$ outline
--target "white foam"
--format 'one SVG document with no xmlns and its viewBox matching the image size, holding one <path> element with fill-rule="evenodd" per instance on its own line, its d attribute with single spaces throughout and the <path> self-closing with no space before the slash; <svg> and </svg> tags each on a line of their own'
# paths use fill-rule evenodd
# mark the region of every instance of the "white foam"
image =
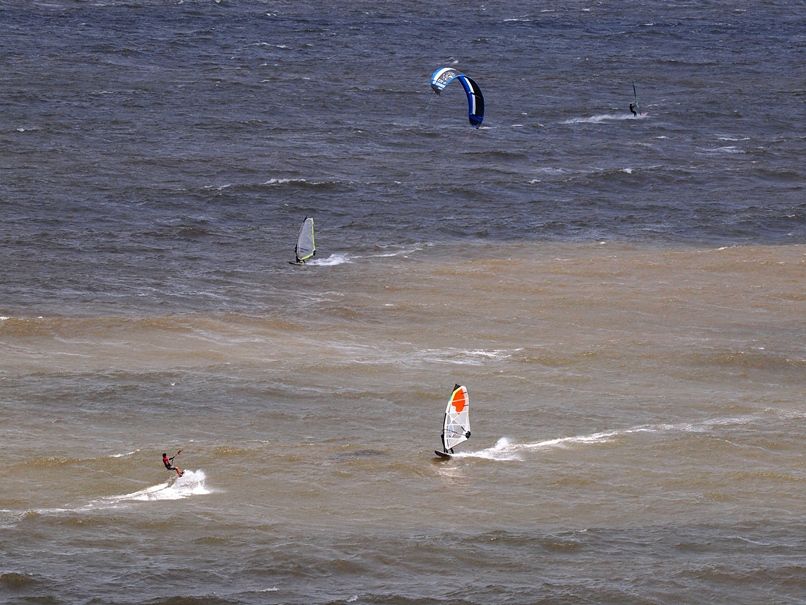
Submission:
<svg viewBox="0 0 806 605">
<path fill-rule="evenodd" d="M 595 124 L 608 121 L 617 121 L 637 119 L 646 119 L 649 115 L 645 113 L 641 113 L 636 116 L 628 113 L 623 114 L 602 114 L 586 117 L 578 117 L 569 119 L 560 123 L 565 124 L 590 123 Z"/>
<path fill-rule="evenodd" d="M 415 245 L 415 246 L 403 248 L 398 250 L 368 255 L 370 257 L 379 257 L 383 258 L 387 257 L 406 256 L 422 250 L 424 246 L 420 245 Z"/>
<path fill-rule="evenodd" d="M 759 420 L 760 415 L 745 415 L 739 416 L 710 419 L 693 423 L 667 423 L 636 426 L 624 429 L 604 431 L 587 434 L 563 437 L 534 442 L 520 443 L 513 443 L 506 437 L 500 438 L 493 447 L 477 451 L 467 452 L 458 452 L 453 455 L 457 458 L 480 458 L 501 461 L 522 460 L 518 452 L 552 448 L 567 448 L 579 445 L 592 445 L 610 442 L 618 437 L 632 434 L 645 433 L 686 432 L 706 432 L 713 427 L 733 425 L 743 425 Z"/>
<path fill-rule="evenodd" d="M 127 457 L 132 455 L 140 451 L 140 449 L 137 449 L 132 451 L 124 453 L 114 454 L 109 455 L 108 457 L 114 458 L 118 458 Z"/>
<path fill-rule="evenodd" d="M 722 146 L 724 147 L 710 148 L 705 150 L 706 152 L 713 153 L 720 153 L 739 154 L 746 153 L 741 149 L 740 149 L 735 146 Z"/>
<path fill-rule="evenodd" d="M 353 262 L 350 255 L 346 253 L 334 253 L 328 257 L 305 262 L 307 263 L 305 264 L 319 266 L 334 266 Z"/>
<path fill-rule="evenodd" d="M 533 449 L 556 447 L 565 447 L 572 444 L 584 444 L 603 443 L 622 433 L 619 431 L 606 431 L 583 435 L 564 437 L 546 440 L 530 443 L 526 443 L 512 446 L 516 448 Z"/>
<path fill-rule="evenodd" d="M 466 365 L 477 366 L 482 365 L 487 361 L 497 361 L 507 359 L 522 349 L 506 349 L 486 350 L 482 349 L 468 350 L 451 348 L 447 349 L 426 349 L 415 355 L 422 361 L 429 363 L 444 363 L 458 365 Z"/>
<path fill-rule="evenodd" d="M 183 476 L 172 480 L 131 493 L 103 498 L 95 503 L 102 503 L 115 504 L 134 501 L 146 501 L 177 500 L 186 498 L 196 495 L 204 495 L 212 493 L 206 486 L 206 476 L 203 470 L 194 471 L 186 469 Z"/>
<path fill-rule="evenodd" d="M 534 172 L 543 174 L 554 175 L 559 175 L 568 174 L 570 171 L 564 168 L 548 167 L 540 167 L 533 170 Z"/>
<path fill-rule="evenodd" d="M 518 461 L 522 460 L 515 452 L 515 448 L 506 437 L 501 437 L 493 447 L 487 448 L 482 450 L 465 452 L 458 452 L 452 455 L 456 458 L 479 458 L 498 461 Z"/>
<path fill-rule="evenodd" d="M 272 185 L 295 184 L 308 184 L 308 180 L 304 178 L 272 178 L 262 183 L 265 185 Z"/>
</svg>

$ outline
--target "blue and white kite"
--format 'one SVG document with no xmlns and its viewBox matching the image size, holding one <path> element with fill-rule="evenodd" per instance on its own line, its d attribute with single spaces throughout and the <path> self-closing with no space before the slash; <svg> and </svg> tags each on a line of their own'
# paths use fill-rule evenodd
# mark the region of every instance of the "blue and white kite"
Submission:
<svg viewBox="0 0 806 605">
<path fill-rule="evenodd" d="M 476 82 L 464 74 L 452 68 L 445 67 L 436 69 L 431 76 L 431 86 L 435 93 L 439 94 L 443 89 L 455 79 L 459 80 L 466 92 L 468 104 L 468 117 L 470 124 L 478 128 L 482 123 L 484 115 L 484 99 L 480 89 Z"/>
</svg>

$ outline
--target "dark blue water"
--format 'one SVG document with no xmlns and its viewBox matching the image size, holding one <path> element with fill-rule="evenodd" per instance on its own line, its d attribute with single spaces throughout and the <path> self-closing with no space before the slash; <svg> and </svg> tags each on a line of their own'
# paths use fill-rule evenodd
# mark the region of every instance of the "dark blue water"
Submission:
<svg viewBox="0 0 806 605">
<path fill-rule="evenodd" d="M 98 266 L 159 266 L 180 278 L 190 265 L 249 266 L 256 259 L 285 254 L 301 216 L 315 214 L 326 237 L 342 247 L 458 239 L 646 240 L 659 242 L 792 243 L 806 238 L 806 204 L 803 193 L 804 14 L 802 3 L 655 3 L 625 6 L 578 2 L 544 8 L 532 3 L 357 3 L 336 7 L 300 2 L 105 2 L 6 3 L 0 10 L 2 105 L 0 150 L 4 282 L 15 278 L 15 268 L 53 280 L 66 270 L 94 272 Z M 485 129 L 469 128 L 460 87 L 436 98 L 426 82 L 433 68 L 454 62 L 478 81 L 486 97 Z M 625 120 L 635 81 L 644 119 Z"/>
</svg>

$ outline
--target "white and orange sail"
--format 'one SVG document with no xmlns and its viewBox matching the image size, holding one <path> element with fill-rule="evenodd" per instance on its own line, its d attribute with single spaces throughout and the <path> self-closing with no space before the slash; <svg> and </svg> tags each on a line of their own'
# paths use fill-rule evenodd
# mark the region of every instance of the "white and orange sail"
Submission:
<svg viewBox="0 0 806 605">
<path fill-rule="evenodd" d="M 470 436 L 469 405 L 469 399 L 467 387 L 456 384 L 453 390 L 445 412 L 442 436 L 443 446 L 444 452 L 451 452 L 455 446 L 467 440 Z"/>
</svg>

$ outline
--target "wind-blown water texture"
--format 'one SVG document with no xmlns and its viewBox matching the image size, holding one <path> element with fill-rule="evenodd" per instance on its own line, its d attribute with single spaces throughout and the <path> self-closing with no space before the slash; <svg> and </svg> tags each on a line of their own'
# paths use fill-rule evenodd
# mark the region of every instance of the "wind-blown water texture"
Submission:
<svg viewBox="0 0 806 605">
<path fill-rule="evenodd" d="M 802 165 L 802 13 L 786 1 L 750 8 L 722 2 L 705 9 L 695 3 L 609 7 L 581 2 L 542 7 L 526 3 L 355 4 L 324 13 L 317 4 L 108 2 L 84 5 L 57 2 L 1 6 L 4 111 L 0 117 L 0 202 L 4 207 L 3 280 L 8 304 L 32 305 L 50 299 L 137 306 L 146 303 L 174 306 L 254 306 L 267 271 L 274 274 L 292 246 L 291 232 L 305 214 L 318 218 L 320 254 L 364 250 L 368 246 L 466 239 L 619 239 L 682 242 L 801 243 L 806 235 Z M 455 117 L 455 103 L 438 103 L 428 85 L 428 74 L 441 63 L 454 63 L 480 82 L 488 98 L 487 128 L 475 133 Z M 629 119 L 634 80 L 645 117 Z M 233 278 L 248 286 L 228 295 Z M 410 43 L 427 34 L 429 44 Z M 36 296 L 26 294 L 34 278 Z"/>
<path fill-rule="evenodd" d="M 800 3 L 386 2 L 105 1 L 83 2 L 0 3 L 0 600 L 12 603 L 554 604 L 802 603 L 806 591 L 804 473 L 806 338 L 803 91 L 805 17 Z M 473 403 L 473 434 L 449 463 L 431 461 L 452 384 L 467 384 Z M 461 89 L 432 94 L 427 78 L 444 64 L 477 80 L 486 100 L 483 128 L 467 126 Z M 288 265 L 303 217 L 316 218 L 318 255 L 303 268 Z M 181 448 L 184 478 L 164 470 L 159 454 Z M 642 114 L 630 115 L 634 81 Z"/>
</svg>

